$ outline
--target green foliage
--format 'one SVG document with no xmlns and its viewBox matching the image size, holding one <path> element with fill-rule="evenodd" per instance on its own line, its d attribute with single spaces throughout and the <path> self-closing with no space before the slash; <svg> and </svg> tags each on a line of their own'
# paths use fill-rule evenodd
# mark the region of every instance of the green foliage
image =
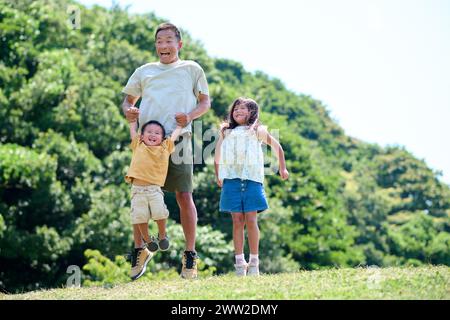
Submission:
<svg viewBox="0 0 450 320">
<path fill-rule="evenodd" d="M 444 264 L 448 265 L 450 261 L 448 254 L 450 250 L 450 235 L 439 230 L 439 226 L 435 224 L 433 220 L 430 216 L 423 213 L 418 213 L 406 223 L 400 226 L 390 225 L 388 232 L 389 240 L 392 253 L 400 257 L 407 263 L 411 263 L 415 265 L 421 263 Z"/>
</svg>

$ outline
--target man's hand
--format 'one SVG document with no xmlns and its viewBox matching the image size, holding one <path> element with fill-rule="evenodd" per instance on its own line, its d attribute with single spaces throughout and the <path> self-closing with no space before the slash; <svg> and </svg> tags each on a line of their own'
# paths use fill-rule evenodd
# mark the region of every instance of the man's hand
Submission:
<svg viewBox="0 0 450 320">
<path fill-rule="evenodd" d="M 133 106 L 128 108 L 127 108 L 125 112 L 125 115 L 128 122 L 133 123 L 131 122 L 136 122 L 139 116 L 139 109 Z"/>
<path fill-rule="evenodd" d="M 216 178 L 216 182 L 219 187 L 222 188 L 223 184 L 223 181 L 217 177 Z"/>
<path fill-rule="evenodd" d="M 186 127 L 189 123 L 192 120 L 188 114 L 182 113 L 176 113 L 175 116 L 176 121 L 178 125 L 182 127 Z"/>
</svg>

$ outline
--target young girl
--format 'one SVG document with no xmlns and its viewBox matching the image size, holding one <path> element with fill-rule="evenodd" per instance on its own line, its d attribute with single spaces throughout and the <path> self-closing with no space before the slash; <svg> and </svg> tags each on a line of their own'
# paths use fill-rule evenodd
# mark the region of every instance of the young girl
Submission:
<svg viewBox="0 0 450 320">
<path fill-rule="evenodd" d="M 268 133 L 267 129 L 259 124 L 259 107 L 254 100 L 240 97 L 233 102 L 227 121 L 222 126 L 219 139 L 215 151 L 215 167 L 217 183 L 221 188 L 220 211 L 231 213 L 233 224 L 233 237 L 235 252 L 235 267 L 237 276 L 254 275 L 259 275 L 259 259 L 258 255 L 259 239 L 259 230 L 257 222 L 257 213 L 267 210 L 268 206 L 263 187 L 264 175 L 264 161 L 261 143 L 265 143 L 274 149 L 278 157 L 280 174 L 283 180 L 287 179 L 289 174 L 286 168 L 284 152 L 278 141 Z M 243 252 L 244 244 L 244 227 L 247 227 L 248 241 L 250 251 L 249 264 L 245 260 Z"/>
</svg>

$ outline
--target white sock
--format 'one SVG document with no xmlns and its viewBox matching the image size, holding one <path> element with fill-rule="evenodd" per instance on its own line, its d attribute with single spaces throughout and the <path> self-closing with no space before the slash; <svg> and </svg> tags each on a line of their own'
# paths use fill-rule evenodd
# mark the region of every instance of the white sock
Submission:
<svg viewBox="0 0 450 320">
<path fill-rule="evenodd" d="M 258 254 L 250 254 L 250 255 L 249 259 L 250 263 L 257 265 L 259 264 L 259 258 Z"/>
<path fill-rule="evenodd" d="M 240 255 L 235 255 L 236 266 L 237 265 L 247 264 L 246 263 L 244 254 L 238 254 Z"/>
</svg>

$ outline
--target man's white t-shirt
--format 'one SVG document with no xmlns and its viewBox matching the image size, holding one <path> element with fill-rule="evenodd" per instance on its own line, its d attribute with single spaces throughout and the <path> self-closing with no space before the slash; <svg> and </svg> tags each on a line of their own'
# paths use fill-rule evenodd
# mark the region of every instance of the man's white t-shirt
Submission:
<svg viewBox="0 0 450 320">
<path fill-rule="evenodd" d="M 178 60 L 170 64 L 163 64 L 160 62 L 149 63 L 137 68 L 128 81 L 122 92 L 129 95 L 142 98 L 140 105 L 139 125 L 142 125 L 151 120 L 158 120 L 164 127 L 168 136 L 175 130 L 176 126 L 175 114 L 179 112 L 188 113 L 196 108 L 199 94 L 209 95 L 208 85 L 204 71 L 198 63 L 188 60 Z M 180 133 L 192 132 L 191 123 L 189 123 Z"/>
</svg>

